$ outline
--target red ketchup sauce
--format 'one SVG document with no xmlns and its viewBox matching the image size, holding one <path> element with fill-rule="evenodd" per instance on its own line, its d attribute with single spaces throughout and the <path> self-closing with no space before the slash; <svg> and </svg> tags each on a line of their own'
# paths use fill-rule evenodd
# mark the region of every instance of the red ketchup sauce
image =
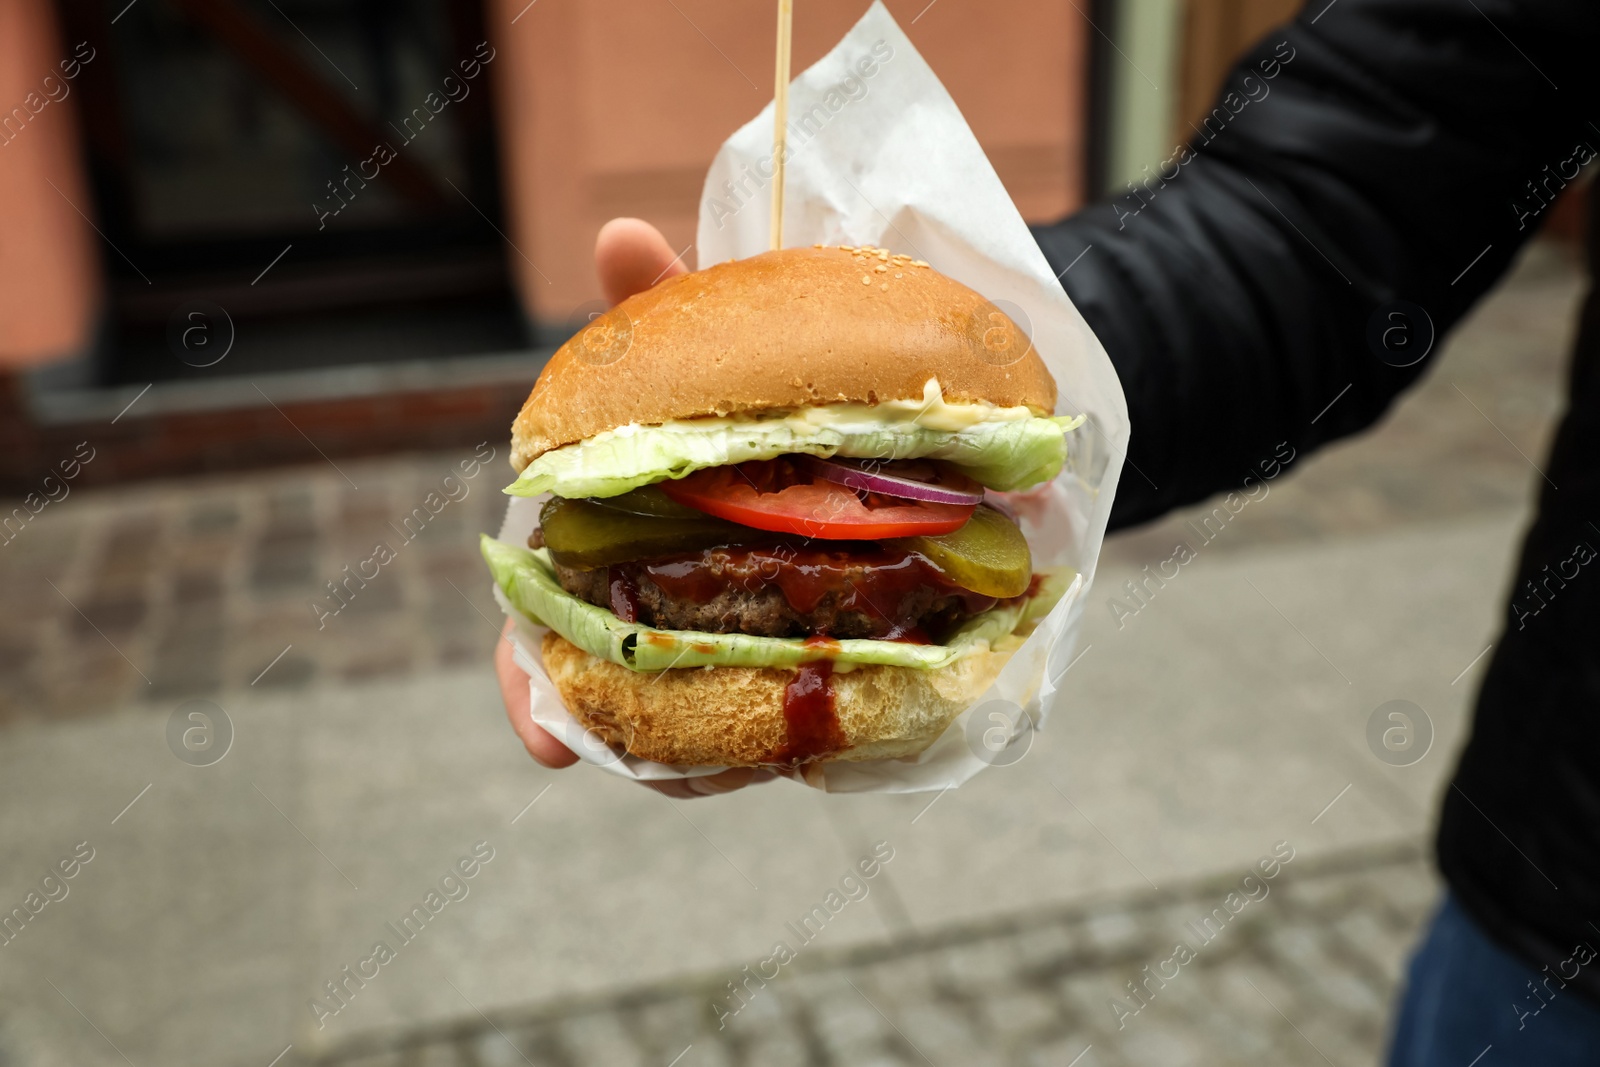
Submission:
<svg viewBox="0 0 1600 1067">
<path fill-rule="evenodd" d="M 622 621 L 632 623 L 638 620 L 638 595 L 637 586 L 633 577 L 625 567 L 610 567 L 607 574 L 609 593 L 609 602 L 612 612 Z"/>
<path fill-rule="evenodd" d="M 785 741 L 773 752 L 772 763 L 798 765 L 849 748 L 839 722 L 831 681 L 833 662 L 831 657 L 801 664 L 785 689 L 783 707 L 786 729 Z M 819 649 L 829 656 L 837 653 L 837 642 L 825 637 L 812 637 L 805 640 L 807 646 Z"/>
<path fill-rule="evenodd" d="M 889 623 L 885 639 L 927 642 L 926 638 L 901 611 L 908 597 L 926 586 L 938 589 L 941 593 L 961 597 L 968 615 L 991 609 L 998 601 L 950 583 L 932 564 L 919 554 L 854 543 L 846 548 L 728 547 L 611 568 L 613 576 L 624 569 L 636 577 L 647 578 L 671 596 L 707 604 L 730 586 L 750 593 L 774 584 L 794 611 L 805 615 L 811 613 L 832 593 L 840 610 L 858 612 Z M 714 557 L 724 564 L 720 570 L 709 563 Z"/>
</svg>

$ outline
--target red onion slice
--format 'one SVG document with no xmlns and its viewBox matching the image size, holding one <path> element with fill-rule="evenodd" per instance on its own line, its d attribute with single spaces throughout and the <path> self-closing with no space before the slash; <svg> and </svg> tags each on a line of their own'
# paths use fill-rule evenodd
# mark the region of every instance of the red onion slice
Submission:
<svg viewBox="0 0 1600 1067">
<path fill-rule="evenodd" d="M 984 500 L 984 489 L 962 475 L 945 475 L 941 485 L 887 473 L 881 469 L 871 470 L 853 466 L 841 461 L 828 460 L 806 455 L 796 455 L 795 459 L 800 467 L 821 478 L 853 489 L 918 501 L 960 505 L 976 505 Z"/>
</svg>

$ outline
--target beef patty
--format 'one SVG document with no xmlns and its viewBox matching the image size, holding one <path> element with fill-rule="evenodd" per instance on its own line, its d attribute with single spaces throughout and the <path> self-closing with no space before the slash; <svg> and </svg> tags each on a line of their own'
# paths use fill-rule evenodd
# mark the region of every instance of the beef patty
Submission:
<svg viewBox="0 0 1600 1067">
<path fill-rule="evenodd" d="M 610 609 L 622 618 L 659 628 L 776 637 L 824 635 L 836 638 L 935 637 L 971 615 L 989 609 L 998 601 L 951 585 L 921 556 L 864 545 L 847 548 L 725 547 L 659 559 L 584 570 L 556 563 L 555 569 L 562 588 L 584 601 Z"/>
</svg>

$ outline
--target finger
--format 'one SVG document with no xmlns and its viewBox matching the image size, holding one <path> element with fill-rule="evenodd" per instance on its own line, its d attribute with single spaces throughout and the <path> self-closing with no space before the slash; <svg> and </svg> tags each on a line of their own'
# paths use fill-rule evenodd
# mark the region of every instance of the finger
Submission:
<svg viewBox="0 0 1600 1067">
<path fill-rule="evenodd" d="M 725 794 L 748 786 L 773 780 L 777 775 L 771 770 L 755 768 L 733 768 L 713 775 L 682 779 L 659 781 L 648 781 L 641 783 L 656 791 L 674 799 L 690 799 Z"/>
<path fill-rule="evenodd" d="M 614 304 L 649 288 L 661 280 L 687 272 L 688 268 L 656 227 L 638 218 L 615 218 L 603 225 L 596 239 L 595 254 L 597 271 L 607 300 Z"/>
<path fill-rule="evenodd" d="M 496 646 L 494 663 L 508 719 L 531 757 L 548 768 L 562 768 L 577 762 L 578 757 L 554 737 L 534 722 L 531 716 L 528 675 L 516 664 L 510 637 L 515 622 L 508 619 Z"/>
</svg>

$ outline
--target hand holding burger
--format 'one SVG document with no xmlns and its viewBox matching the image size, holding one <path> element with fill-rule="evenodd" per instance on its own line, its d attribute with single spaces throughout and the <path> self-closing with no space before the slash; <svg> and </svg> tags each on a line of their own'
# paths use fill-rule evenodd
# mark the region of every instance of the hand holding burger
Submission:
<svg viewBox="0 0 1600 1067">
<path fill-rule="evenodd" d="M 1023 534 L 994 491 L 1024 490 L 1052 479 L 1064 464 L 1071 419 L 1054 417 L 1055 383 L 1024 333 L 985 298 L 908 256 L 855 246 L 784 249 L 684 276 L 659 235 L 642 224 L 617 221 L 604 231 L 596 252 L 614 296 L 659 276 L 674 276 L 591 324 L 553 356 L 514 426 L 515 496 L 548 496 L 527 550 L 485 538 L 483 553 L 512 605 L 545 627 L 543 663 L 569 712 L 611 746 L 659 763 L 762 768 L 916 756 L 988 687 L 1025 636 L 1059 598 L 1066 575 L 1036 572 Z M 512 719 L 535 758 L 552 759 L 553 741 L 526 718 L 518 698 Z"/>
</svg>

